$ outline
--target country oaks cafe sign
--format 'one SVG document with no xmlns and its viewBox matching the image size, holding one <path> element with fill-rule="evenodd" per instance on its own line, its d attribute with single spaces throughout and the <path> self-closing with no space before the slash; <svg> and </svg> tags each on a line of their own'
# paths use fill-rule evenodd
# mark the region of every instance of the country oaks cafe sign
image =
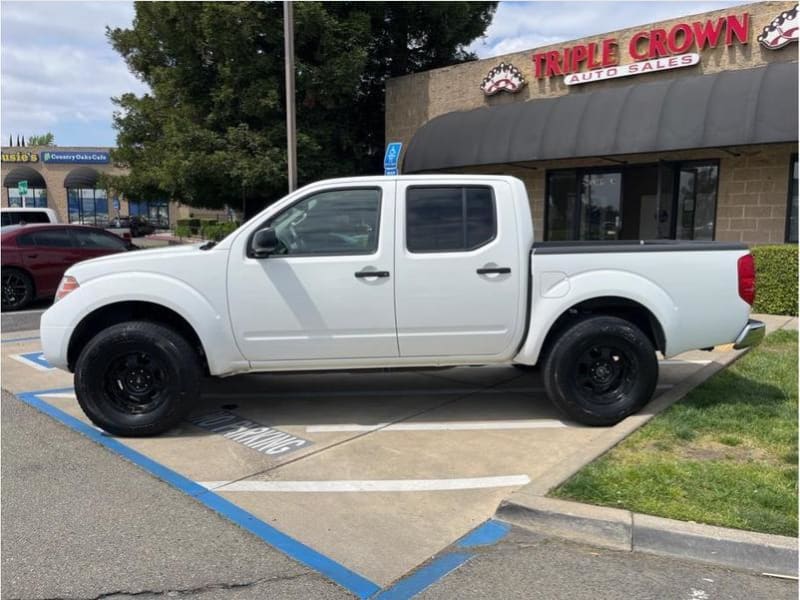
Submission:
<svg viewBox="0 0 800 600">
<path fill-rule="evenodd" d="M 610 37 L 601 41 L 575 45 L 558 50 L 532 54 L 536 79 L 543 79 L 563 75 L 565 85 L 574 85 L 696 65 L 701 60 L 698 51 L 722 45 L 748 44 L 750 24 L 749 14 L 745 13 L 738 16 L 733 15 L 703 22 L 679 23 L 669 29 L 657 28 L 635 33 L 623 49 L 616 38 Z M 625 52 L 634 62 L 620 63 L 620 52 Z"/>
</svg>

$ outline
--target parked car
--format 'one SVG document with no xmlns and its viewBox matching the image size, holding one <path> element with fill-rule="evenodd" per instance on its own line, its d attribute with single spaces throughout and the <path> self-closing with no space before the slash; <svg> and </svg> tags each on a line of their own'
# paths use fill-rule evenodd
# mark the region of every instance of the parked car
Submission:
<svg viewBox="0 0 800 600">
<path fill-rule="evenodd" d="M 110 220 L 108 224 L 107 228 L 113 230 L 128 230 L 130 237 L 139 237 L 151 234 L 155 232 L 155 226 L 143 217 L 137 216 L 120 216 Z M 111 231 L 119 235 L 120 231 Z"/>
<path fill-rule="evenodd" d="M 755 292 L 754 263 L 745 244 L 671 241 L 536 243 L 525 185 L 514 177 L 433 175 L 353 178 L 316 182 L 277 202 L 219 242 L 149 251 L 85 262 L 68 269 L 56 295 L 57 301 L 41 318 L 41 339 L 45 357 L 55 366 L 75 372 L 76 399 L 93 422 L 112 434 L 134 436 L 160 433 L 178 424 L 198 400 L 203 373 L 218 376 L 260 371 L 340 370 L 497 364 L 541 365 L 547 395 L 570 419 L 590 425 L 610 425 L 639 410 L 651 399 L 658 379 L 657 351 L 668 357 L 690 350 L 734 342 L 735 349 L 757 344 L 764 335 L 764 323 L 748 319 Z"/>
<path fill-rule="evenodd" d="M 117 236 L 94 227 L 62 224 L 32 224 L 5 226 L 0 234 L 2 248 L 1 268 L 2 288 L 2 310 L 17 310 L 23 308 L 35 299 L 53 296 L 65 271 L 79 261 L 125 251 L 134 248 L 131 244 Z"/>
<path fill-rule="evenodd" d="M 58 223 L 59 221 L 57 214 L 53 209 L 47 208 L 36 208 L 8 207 L 6 208 L 0 208 L 0 226 L 5 226 L 30 223 Z"/>
</svg>

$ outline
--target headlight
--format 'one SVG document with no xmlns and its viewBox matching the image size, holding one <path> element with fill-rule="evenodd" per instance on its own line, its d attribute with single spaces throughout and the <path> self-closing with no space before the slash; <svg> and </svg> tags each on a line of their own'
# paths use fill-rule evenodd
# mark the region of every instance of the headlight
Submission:
<svg viewBox="0 0 800 600">
<path fill-rule="evenodd" d="M 71 276 L 64 276 L 61 280 L 57 289 L 55 296 L 55 302 L 63 298 L 73 291 L 79 288 L 79 284 L 75 278 Z"/>
</svg>

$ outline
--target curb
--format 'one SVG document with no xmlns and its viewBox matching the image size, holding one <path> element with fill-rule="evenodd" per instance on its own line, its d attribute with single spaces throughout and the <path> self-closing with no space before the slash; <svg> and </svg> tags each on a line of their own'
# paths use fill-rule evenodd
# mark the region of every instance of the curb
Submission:
<svg viewBox="0 0 800 600">
<path fill-rule="evenodd" d="M 501 502 L 495 518 L 541 534 L 550 535 L 596 546 L 693 560 L 750 571 L 796 577 L 798 573 L 798 540 L 794 538 L 725 528 L 686 522 L 634 513 L 626 510 L 602 507 L 518 493 L 512 500 Z"/>
</svg>

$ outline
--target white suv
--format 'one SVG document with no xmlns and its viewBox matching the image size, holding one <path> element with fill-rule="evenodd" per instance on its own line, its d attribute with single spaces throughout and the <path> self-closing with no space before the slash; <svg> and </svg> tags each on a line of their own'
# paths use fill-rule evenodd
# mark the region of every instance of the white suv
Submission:
<svg viewBox="0 0 800 600">
<path fill-rule="evenodd" d="M 0 209 L 1 219 L 0 226 L 13 225 L 31 223 L 58 223 L 59 221 L 57 214 L 53 209 L 47 208 L 32 208 L 10 207 Z"/>
</svg>

